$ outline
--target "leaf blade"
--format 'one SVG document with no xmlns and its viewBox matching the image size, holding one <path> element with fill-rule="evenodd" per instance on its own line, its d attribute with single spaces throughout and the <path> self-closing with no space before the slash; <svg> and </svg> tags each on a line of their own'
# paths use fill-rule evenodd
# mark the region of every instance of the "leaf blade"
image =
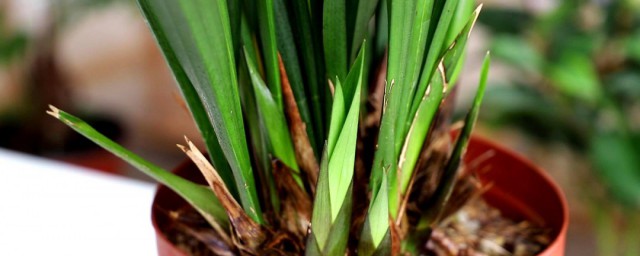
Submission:
<svg viewBox="0 0 640 256">
<path fill-rule="evenodd" d="M 276 26 L 274 6 L 274 0 L 259 0 L 258 3 L 259 34 L 263 51 L 262 51 L 266 72 L 266 78 L 267 84 L 278 107 L 281 109 L 283 108 L 280 79 L 278 60 L 278 50 L 276 32 Z"/>
<path fill-rule="evenodd" d="M 295 156 L 293 144 L 289 133 L 288 128 L 284 114 L 278 106 L 271 93 L 258 73 L 255 62 L 250 59 L 249 55 L 245 53 L 245 58 L 251 79 L 258 108 L 267 130 L 267 132 L 271 141 L 275 156 L 290 168 L 299 173 L 299 168 Z"/>
<path fill-rule="evenodd" d="M 244 188 L 238 190 L 241 204 L 254 220 L 262 223 L 261 209 L 257 198 L 256 189 L 245 136 L 239 96 L 235 66 L 235 59 L 227 4 L 226 0 L 206 1 L 161 1 L 139 0 L 141 8 L 147 17 L 155 15 L 164 19 L 158 19 L 158 26 L 165 32 L 170 46 L 175 52 L 177 59 L 196 90 L 205 108 L 209 119 L 219 140 L 223 152 L 232 169 L 237 188 Z M 254 213 L 250 212 L 252 208 Z"/>
<path fill-rule="evenodd" d="M 217 222 L 225 226 L 229 224 L 228 218 L 224 209 L 211 190 L 203 186 L 191 182 L 160 168 L 145 160 L 101 134 L 88 124 L 76 117 L 52 106 L 47 113 L 59 120 L 74 130 L 108 151 L 122 159 L 153 179 L 173 190 L 188 202 L 210 222 Z"/>
<path fill-rule="evenodd" d="M 326 70 L 328 78 L 334 82 L 336 77 L 344 81 L 347 75 L 348 68 L 347 59 L 347 38 L 346 15 L 345 8 L 346 4 L 345 0 L 325 0 L 323 7 L 323 38 Z"/>
</svg>

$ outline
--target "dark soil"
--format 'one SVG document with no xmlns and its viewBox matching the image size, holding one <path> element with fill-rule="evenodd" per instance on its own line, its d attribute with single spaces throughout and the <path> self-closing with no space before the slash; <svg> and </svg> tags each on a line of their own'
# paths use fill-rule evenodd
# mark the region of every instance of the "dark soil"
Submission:
<svg viewBox="0 0 640 256">
<path fill-rule="evenodd" d="M 189 255 L 200 256 L 209 256 L 220 255 L 220 253 L 215 253 L 220 246 L 226 247 L 223 241 L 217 238 L 216 234 L 204 218 L 189 205 L 185 206 L 175 211 L 168 211 L 161 210 L 162 214 L 167 214 L 169 221 L 168 225 L 160 226 L 161 231 L 170 242 Z"/>
</svg>

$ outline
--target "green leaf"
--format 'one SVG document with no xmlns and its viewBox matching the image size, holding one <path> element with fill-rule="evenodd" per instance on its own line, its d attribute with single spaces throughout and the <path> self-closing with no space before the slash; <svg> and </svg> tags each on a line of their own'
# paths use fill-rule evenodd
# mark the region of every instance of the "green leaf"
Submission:
<svg viewBox="0 0 640 256">
<path fill-rule="evenodd" d="M 400 205 L 401 196 L 407 192 L 408 186 L 424 144 L 430 128 L 437 112 L 444 97 L 444 91 L 446 87 L 444 74 L 442 70 L 438 70 L 437 74 L 433 76 L 429 88 L 424 96 L 416 114 L 413 119 L 412 125 L 404 142 L 403 150 L 400 157 L 399 164 L 399 176 L 400 182 L 392 183 L 390 190 L 390 212 L 393 217 L 397 216 Z"/>
<path fill-rule="evenodd" d="M 401 95 L 400 98 L 392 99 L 398 101 L 398 114 L 396 124 L 396 128 L 395 149 L 397 154 L 399 154 L 405 138 L 408 132 L 410 120 L 412 118 L 406 110 L 411 108 L 411 101 L 421 75 L 422 64 L 425 60 L 425 44 L 430 40 L 429 35 L 429 30 L 433 16 L 434 1 L 424 1 L 424 4 L 420 4 L 416 6 L 416 15 L 413 27 L 412 35 L 416 35 L 413 40 L 409 40 L 409 54 L 405 63 L 406 73 L 405 79 L 399 81 L 400 93 L 395 95 Z"/>
<path fill-rule="evenodd" d="M 431 23 L 434 1 L 429 0 L 415 6 L 416 13 L 411 30 L 411 39 L 408 43 L 407 56 L 404 57 L 405 60 L 401 67 L 404 71 L 404 75 L 395 80 L 396 86 L 398 91 L 394 95 L 400 97 L 391 98 L 392 103 L 397 112 L 396 129 L 396 135 L 394 149 L 398 155 L 406 136 L 407 130 L 406 125 L 407 119 L 411 118 L 406 110 L 411 108 L 411 101 L 420 76 L 420 71 L 425 58 L 425 47 L 428 37 L 429 28 Z"/>
<path fill-rule="evenodd" d="M 311 22 L 311 17 L 309 11 L 308 1 L 288 0 L 288 4 L 293 8 L 293 20 L 297 21 L 291 24 L 293 30 L 302 64 L 303 76 L 305 80 L 304 84 L 307 85 L 307 95 L 310 102 L 310 107 L 314 124 L 317 157 L 319 159 L 319 155 L 322 151 L 322 142 L 326 140 L 325 136 L 329 121 L 325 116 L 325 107 L 330 108 L 331 104 L 331 97 L 328 92 L 328 86 L 326 86 L 326 78 L 324 72 L 323 46 L 320 42 L 322 38 L 314 38 L 315 32 Z"/>
<path fill-rule="evenodd" d="M 640 207 L 640 162 L 637 158 L 640 152 L 635 149 L 630 138 L 621 133 L 607 132 L 597 132 L 593 136 L 589 150 L 591 158 L 593 161 L 596 173 L 600 176 L 613 196 L 619 201 L 626 205 L 634 207 Z"/>
<path fill-rule="evenodd" d="M 390 17 L 389 26 L 389 31 L 387 77 L 381 122 L 378 138 L 378 146 L 375 153 L 371 174 L 370 183 L 370 187 L 374 193 L 372 197 L 375 197 L 382 180 L 383 169 L 390 168 L 388 172 L 394 172 L 397 165 L 397 161 L 400 149 L 396 150 L 396 146 L 401 144 L 396 141 L 399 131 L 397 131 L 397 122 L 398 116 L 403 114 L 400 109 L 402 96 L 403 87 L 399 86 L 404 77 L 405 70 L 404 65 L 407 58 L 409 41 L 414 13 L 416 3 L 414 1 L 388 0 L 388 9 Z"/>
<path fill-rule="evenodd" d="M 328 165 L 329 159 L 326 144 L 323 152 L 315 198 L 313 206 L 311 233 L 307 241 L 307 255 L 322 255 L 321 251 L 324 247 L 329 236 L 329 232 L 331 228 L 332 220 L 331 214 L 332 212 L 330 199 L 330 195 L 328 169 Z"/>
<path fill-rule="evenodd" d="M 227 3 L 223 0 L 207 1 L 202 0 L 194 1 L 159 1 L 139 0 L 139 4 L 149 23 L 155 23 L 155 31 L 163 31 L 168 47 L 172 49 L 177 60 L 199 96 L 220 143 L 223 152 L 232 170 L 237 187 L 242 189 L 238 190 L 241 204 L 251 217 L 259 223 L 263 223 L 260 205 L 257 199 L 255 183 L 247 146 L 240 104 L 235 66 L 235 61 Z"/>
<path fill-rule="evenodd" d="M 589 103 L 594 104 L 598 101 L 602 94 L 596 68 L 592 60 L 582 54 L 568 52 L 555 63 L 550 63 L 551 65 L 548 72 L 553 85 L 557 90 L 566 95 Z"/>
<path fill-rule="evenodd" d="M 351 222 L 350 223 L 352 212 L 352 199 L 353 201 L 352 192 L 353 184 L 349 183 L 346 195 L 342 205 L 341 205 L 337 215 L 333 221 L 326 244 L 323 250 L 324 251 L 323 255 L 343 255 L 345 254 L 349 237 Z"/>
<path fill-rule="evenodd" d="M 458 1 L 447 0 L 443 7 L 440 17 L 436 26 L 434 34 L 430 43 L 419 84 L 413 97 L 411 111 L 408 113 L 412 116 L 416 111 L 427 88 L 428 84 L 431 80 L 431 76 L 433 75 L 442 53 L 449 45 L 445 42 L 457 5 Z"/>
<path fill-rule="evenodd" d="M 331 155 L 337 143 L 341 132 L 344 125 L 345 118 L 347 114 L 346 104 L 347 104 L 344 100 L 345 98 L 342 85 L 339 78 L 336 78 L 335 90 L 334 95 L 335 99 L 333 103 L 331 114 L 331 123 L 329 131 L 327 150 Z"/>
<path fill-rule="evenodd" d="M 208 188 L 184 179 L 174 174 L 154 165 L 101 134 L 88 124 L 74 116 L 52 106 L 47 113 L 58 119 L 74 130 L 105 149 L 122 159 L 153 179 L 169 188 L 178 194 L 196 209 L 206 220 L 214 225 L 219 224 L 224 226 L 228 226 L 229 222 L 226 212 L 212 191 Z"/>
<path fill-rule="evenodd" d="M 494 56 L 509 64 L 513 65 L 528 72 L 535 74 L 539 74 L 542 70 L 544 63 L 543 56 L 528 42 L 522 38 L 513 36 L 500 36 L 493 39 L 491 48 Z"/>
<path fill-rule="evenodd" d="M 252 84 L 247 65 L 239 65 L 239 84 L 242 103 L 242 107 L 246 123 L 249 130 L 249 141 L 255 166 L 259 173 L 258 177 L 262 186 L 262 198 L 268 197 L 272 208 L 279 212 L 280 208 L 280 203 L 275 185 L 272 168 L 269 150 L 272 146 L 269 144 L 268 135 L 265 126 L 260 117 Z M 246 17 L 242 14 L 241 19 L 241 33 L 242 45 L 252 46 L 253 42 Z M 254 47 L 248 47 L 244 54 L 248 54 L 250 59 L 254 59 L 258 56 Z"/>
<path fill-rule="evenodd" d="M 233 175 L 230 167 L 225 157 L 212 125 L 208 118 L 206 111 L 193 85 L 187 76 L 183 68 L 180 64 L 174 51 L 170 45 L 167 36 L 160 26 L 159 18 L 151 13 L 144 12 L 148 14 L 146 17 L 149 25 L 158 43 L 164 54 L 166 61 L 171 69 L 194 120 L 203 138 L 213 165 L 219 173 L 227 186 L 234 195 L 238 195 L 236 185 L 233 180 Z"/>
<path fill-rule="evenodd" d="M 458 77 L 464 63 L 465 52 L 468 39 L 482 8 L 482 4 L 472 12 L 462 29 L 458 33 L 445 53 L 443 62 L 446 73 L 445 74 L 446 81 L 451 87 L 456 86 Z"/>
<path fill-rule="evenodd" d="M 286 74 L 295 97 L 298 110 L 303 122 L 306 124 L 306 131 L 311 145 L 314 150 L 317 149 L 316 142 L 315 127 L 319 127 L 312 118 L 309 106 L 310 102 L 307 100 L 301 68 L 293 34 L 288 16 L 288 12 L 283 0 L 275 0 L 275 5 L 276 21 L 277 25 L 276 29 L 278 38 L 277 44 L 286 70 Z"/>
<path fill-rule="evenodd" d="M 299 172 L 298 165 L 295 158 L 295 154 L 293 145 L 284 114 L 272 97 L 271 93 L 262 80 L 258 72 L 254 61 L 249 58 L 248 52 L 245 56 L 253 86 L 254 93 L 260 115 L 266 127 L 274 152 L 275 157 L 281 160 L 286 165 L 294 171 Z M 298 181 L 300 181 L 298 176 Z"/>
<path fill-rule="evenodd" d="M 357 53 L 362 41 L 366 39 L 368 33 L 369 27 L 369 23 L 378 5 L 379 0 L 363 0 L 358 2 L 357 10 L 354 27 L 352 34 L 353 36 L 351 44 L 351 54 L 350 61 L 354 61 L 356 58 L 356 53 Z"/>
<path fill-rule="evenodd" d="M 346 79 L 344 90 L 339 82 L 335 91 L 345 91 L 342 99 L 337 97 L 334 99 L 335 111 L 336 116 L 341 116 L 346 115 L 343 120 L 337 120 L 332 117 L 332 122 L 330 125 L 330 131 L 340 131 L 337 137 L 330 137 L 330 139 L 337 139 L 329 145 L 329 178 L 330 196 L 332 208 L 332 219 L 335 219 L 343 204 L 349 185 L 352 181 L 354 170 L 358 127 L 360 104 L 361 89 L 363 81 L 364 67 L 363 63 L 364 61 L 366 48 L 363 44 L 355 64 Z M 339 113 L 341 106 L 348 107 L 347 112 L 341 115 Z M 337 122 L 333 123 L 334 119 Z M 334 145 L 332 149 L 331 145 Z"/>
<path fill-rule="evenodd" d="M 378 5 L 378 9 L 375 16 L 375 35 L 374 42 L 375 46 L 373 59 L 377 61 L 382 60 L 387 49 L 388 44 L 389 40 L 389 20 L 388 7 L 387 0 L 380 0 L 380 4 Z"/>
<path fill-rule="evenodd" d="M 451 44 L 458 36 L 467 24 L 469 20 L 475 5 L 476 0 L 460 0 L 457 6 L 453 16 L 445 42 L 445 46 Z M 482 4 L 478 7 L 481 8 Z"/>
<path fill-rule="evenodd" d="M 359 93 L 357 93 L 350 105 L 349 111 L 337 142 L 329 160 L 330 197 L 332 205 L 332 219 L 335 219 L 345 198 L 349 185 L 352 181 L 355 162 L 355 148 L 357 140 L 358 117 L 359 111 Z M 361 84 L 358 84 L 358 90 Z"/>
<path fill-rule="evenodd" d="M 628 37 L 625 43 L 625 47 L 624 48 L 627 56 L 637 62 L 640 62 L 640 30 L 636 30 L 635 32 Z"/>
<path fill-rule="evenodd" d="M 356 146 L 360 105 L 360 90 L 362 86 L 366 48 L 363 44 L 354 66 L 347 76 L 344 88 L 339 82 L 340 78 L 337 78 L 336 94 L 332 110 L 332 120 L 330 126 L 330 131 L 336 131 L 334 137 L 330 136 L 330 140 L 333 140 L 333 149 L 326 143 L 321 164 L 312 218 L 312 231 L 307 241 L 307 255 L 343 255 L 347 245 L 352 205 L 351 205 Z"/>
<path fill-rule="evenodd" d="M 344 81 L 347 75 L 348 68 L 347 61 L 347 41 L 345 0 L 324 0 L 323 13 L 323 38 L 326 70 L 328 78 L 334 80 L 336 77 Z"/>
<path fill-rule="evenodd" d="M 332 206 L 330 201 L 329 160 L 326 144 L 322 159 L 315 200 L 314 201 L 312 219 L 311 232 L 307 239 L 305 255 L 313 256 L 318 255 L 324 255 L 328 256 L 335 255 L 344 255 L 347 246 L 349 231 L 352 206 L 352 190 L 353 184 L 349 184 L 345 198 L 342 205 L 338 205 L 339 209 L 336 218 L 332 218 Z"/>
<path fill-rule="evenodd" d="M 442 100 L 450 89 L 451 84 L 448 83 L 448 79 L 452 79 L 453 73 L 462 62 L 461 61 L 469 34 L 475 23 L 482 6 L 478 7 L 457 36 L 451 46 L 444 54 L 440 61 L 441 66 L 432 77 L 428 89 L 423 96 L 414 117 L 407 121 L 407 136 L 398 138 L 399 139 L 404 138 L 402 151 L 399 160 L 399 168 L 398 172 L 390 173 L 390 179 L 391 185 L 389 190 L 390 196 L 390 214 L 395 218 L 399 212 L 400 201 L 402 197 L 406 192 L 416 164 L 432 123 L 433 119 L 436 114 Z M 400 179 L 398 183 L 396 179 Z"/>
<path fill-rule="evenodd" d="M 383 175 L 382 182 L 380 188 L 380 190 L 372 201 L 364 224 L 360 241 L 359 240 L 358 251 L 359 255 L 372 255 L 383 247 L 387 247 L 391 244 L 381 245 L 385 237 L 390 234 L 389 226 L 394 224 L 389 223 L 389 213 L 388 188 L 387 175 Z"/>
<path fill-rule="evenodd" d="M 454 146 L 453 151 L 446 165 L 438 186 L 433 196 L 433 203 L 429 211 L 421 219 L 418 225 L 416 235 L 418 235 L 434 225 L 439 221 L 444 210 L 452 193 L 453 189 L 462 159 L 466 151 L 470 136 L 478 116 L 481 104 L 484 96 L 490 63 L 490 56 L 488 52 L 482 66 L 480 81 L 472 107 L 465 119 L 465 123 L 460 133 Z"/>
<path fill-rule="evenodd" d="M 278 49 L 276 35 L 276 24 L 275 19 L 274 4 L 273 0 L 258 0 L 258 12 L 260 36 L 262 47 L 261 46 L 266 72 L 266 78 L 267 84 L 279 109 L 283 109 L 283 102 L 281 92 L 281 85 L 278 58 Z"/>
</svg>

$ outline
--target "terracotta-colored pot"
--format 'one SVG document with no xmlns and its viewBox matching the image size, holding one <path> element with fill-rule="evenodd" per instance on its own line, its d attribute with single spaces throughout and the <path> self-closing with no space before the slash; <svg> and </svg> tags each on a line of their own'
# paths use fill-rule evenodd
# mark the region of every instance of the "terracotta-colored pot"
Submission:
<svg viewBox="0 0 640 256">
<path fill-rule="evenodd" d="M 63 162 L 80 166 L 88 168 L 95 170 L 113 174 L 122 174 L 122 169 L 126 166 L 125 162 L 113 154 L 101 148 L 96 148 L 84 152 L 72 153 L 60 156 L 55 156 L 51 158 L 58 160 Z"/>
<path fill-rule="evenodd" d="M 488 203 L 500 209 L 503 214 L 515 218 L 525 218 L 535 223 L 551 230 L 552 243 L 538 256 L 555 256 L 564 255 L 566 234 L 568 226 L 568 208 L 562 192 L 544 172 L 529 161 L 513 152 L 475 135 L 470 142 L 465 161 L 478 175 L 483 184 L 491 184 L 490 188 L 483 196 Z M 164 214 L 160 214 L 159 209 L 176 209 L 187 204 L 181 198 L 164 186 L 159 186 L 152 206 L 152 220 L 157 236 L 158 256 L 182 256 L 187 255 L 170 242 L 158 227 L 168 224 L 168 220 Z M 193 165 L 189 163 L 183 163 L 174 172 L 188 179 L 204 184 L 204 181 Z"/>
</svg>

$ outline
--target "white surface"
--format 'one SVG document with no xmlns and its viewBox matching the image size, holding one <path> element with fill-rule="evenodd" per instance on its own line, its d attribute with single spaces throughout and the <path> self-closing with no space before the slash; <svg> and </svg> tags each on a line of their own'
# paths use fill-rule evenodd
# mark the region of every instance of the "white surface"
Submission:
<svg viewBox="0 0 640 256">
<path fill-rule="evenodd" d="M 0 255 L 65 255 L 156 255 L 155 236 L 150 221 L 150 209 L 155 185 L 109 175 L 65 164 L 0 149 Z"/>
</svg>

